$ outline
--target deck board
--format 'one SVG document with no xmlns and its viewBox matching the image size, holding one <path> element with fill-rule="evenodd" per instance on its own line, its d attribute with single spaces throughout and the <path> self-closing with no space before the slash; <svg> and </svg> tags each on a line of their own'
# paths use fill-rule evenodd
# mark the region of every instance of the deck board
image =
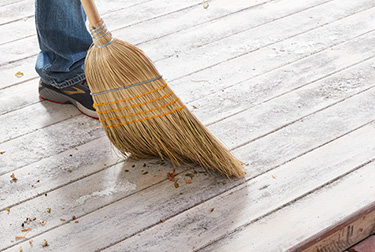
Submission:
<svg viewBox="0 0 375 252">
<path fill-rule="evenodd" d="M 98 1 L 99 10 L 116 37 L 134 43 L 147 53 L 175 91 L 204 124 L 247 165 L 245 178 L 229 180 L 217 174 L 208 174 L 194 164 L 177 167 L 178 188 L 165 176 L 175 167 L 159 160 L 124 160 L 111 146 L 98 121 L 82 115 L 72 106 L 55 104 L 39 100 L 37 91 L 38 77 L 33 68 L 38 48 L 33 17 L 33 0 L 4 1 L 0 4 L 0 32 L 7 35 L 0 38 L 0 70 L 3 77 L 0 83 L 0 211 L 0 251 L 38 251 L 45 238 L 49 244 L 45 251 L 249 251 L 293 251 L 325 230 L 330 230 L 347 218 L 375 201 L 373 178 L 375 119 L 375 52 L 373 47 L 375 38 L 375 3 L 370 0 L 241 0 L 231 3 L 224 0 L 211 0 L 207 9 L 203 8 L 202 2 L 190 0 L 182 3 L 168 0 L 116 1 Z M 25 226 L 33 228 L 25 239 L 15 239 L 21 232 L 21 224 L 28 216 L 37 220 Z M 186 174 L 194 174 L 191 185 L 185 182 Z M 10 183 L 12 172 L 19 180 L 15 183 Z M 326 248 L 349 248 L 344 246 L 335 247 L 325 243 Z M 14 76 L 19 70 L 25 74 L 20 78 Z M 354 243 L 359 236 L 350 238 Z"/>
</svg>

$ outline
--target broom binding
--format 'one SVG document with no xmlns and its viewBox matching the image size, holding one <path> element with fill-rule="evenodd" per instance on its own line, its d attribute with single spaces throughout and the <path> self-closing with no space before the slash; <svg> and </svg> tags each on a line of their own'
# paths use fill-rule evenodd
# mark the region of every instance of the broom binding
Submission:
<svg viewBox="0 0 375 252">
<path fill-rule="evenodd" d="M 133 84 L 132 84 L 118 88 L 113 89 L 99 92 L 95 93 L 89 93 L 92 95 L 98 95 L 120 90 L 129 88 L 144 84 L 146 84 L 160 79 L 161 77 L 162 79 L 162 75 L 160 75 L 160 76 L 153 79 L 137 83 Z"/>
</svg>

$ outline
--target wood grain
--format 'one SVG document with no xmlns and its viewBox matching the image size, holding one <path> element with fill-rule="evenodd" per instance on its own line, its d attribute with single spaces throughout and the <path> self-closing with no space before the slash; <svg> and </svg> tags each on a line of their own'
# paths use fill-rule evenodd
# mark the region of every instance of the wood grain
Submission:
<svg viewBox="0 0 375 252">
<path fill-rule="evenodd" d="M 7 36 L 0 37 L 0 66 L 2 77 L 0 84 L 0 180 L 0 251 L 16 251 L 21 245 L 24 251 L 39 251 L 45 238 L 49 244 L 45 251 L 279 251 L 311 248 L 328 249 L 345 249 L 344 243 L 331 243 L 332 239 L 345 240 L 347 225 L 353 227 L 350 244 L 370 233 L 371 225 L 358 216 L 373 220 L 369 212 L 362 212 L 374 203 L 373 174 L 375 122 L 375 71 L 374 31 L 375 3 L 369 0 L 350 1 L 346 0 L 239 0 L 234 3 L 223 0 L 209 0 L 206 10 L 201 2 L 191 0 L 182 2 L 165 0 L 123 1 L 98 1 L 98 8 L 116 37 L 136 44 L 150 56 L 169 83 L 205 125 L 246 163 L 248 172 L 244 180 L 228 180 L 216 174 L 210 174 L 192 165 L 174 167 L 160 160 L 135 160 L 121 158 L 111 147 L 98 121 L 82 116 L 72 105 L 60 105 L 38 100 L 38 77 L 34 70 L 35 56 L 38 50 L 33 21 L 33 0 L 10 1 L 0 3 L 0 31 Z M 14 239 L 21 231 L 21 225 L 29 216 L 38 220 L 23 225 L 32 228 L 25 239 Z M 177 183 L 169 180 L 166 174 L 176 169 Z M 19 70 L 25 74 L 20 78 L 14 76 Z M 315 244 L 316 238 L 326 238 Z M 12 181 L 12 172 L 18 180 Z"/>
</svg>

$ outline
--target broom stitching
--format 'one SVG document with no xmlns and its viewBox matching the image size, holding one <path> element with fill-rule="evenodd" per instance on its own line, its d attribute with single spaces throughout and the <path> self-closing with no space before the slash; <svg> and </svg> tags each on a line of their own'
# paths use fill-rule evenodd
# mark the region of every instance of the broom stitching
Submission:
<svg viewBox="0 0 375 252">
<path fill-rule="evenodd" d="M 145 111 L 142 111 L 135 113 L 127 115 L 115 117 L 113 118 L 109 118 L 103 119 L 99 118 L 100 121 L 104 121 L 120 119 L 133 116 L 150 112 L 166 107 L 170 105 L 172 105 L 178 101 L 179 99 L 179 97 L 178 96 L 175 100 L 167 104 Z"/>
<path fill-rule="evenodd" d="M 105 36 L 108 32 L 108 30 L 104 30 L 106 31 L 102 34 L 98 36 L 92 36 L 93 39 L 98 39 Z"/>
<path fill-rule="evenodd" d="M 181 110 L 187 106 L 185 105 L 181 106 L 183 107 L 178 108 L 162 114 L 146 118 L 135 120 L 127 122 L 111 125 L 103 126 L 104 130 L 106 128 L 114 127 L 118 126 L 125 125 L 137 122 L 144 121 L 161 117 L 175 112 Z"/>
<path fill-rule="evenodd" d="M 161 87 L 150 91 L 130 98 L 126 98 L 121 100 L 109 102 L 103 103 L 96 103 L 94 104 L 95 108 L 97 106 L 113 104 L 121 102 L 127 101 L 138 98 L 144 96 L 148 94 L 150 94 L 165 88 L 167 87 L 167 82 L 165 85 Z"/>
<path fill-rule="evenodd" d="M 160 76 L 153 79 L 142 82 L 137 83 L 122 87 L 114 89 L 104 91 L 96 93 L 91 93 L 91 95 L 96 95 L 103 94 L 115 91 L 119 91 L 120 90 L 129 88 L 144 84 L 152 82 L 157 80 L 163 77 L 162 76 L 161 74 Z M 101 48 L 99 47 L 95 45 L 95 47 Z M 100 47 L 102 47 L 106 46 L 104 45 L 102 46 Z M 108 41 L 107 45 L 109 43 Z M 113 39 L 110 41 L 111 42 Z"/>
<path fill-rule="evenodd" d="M 130 106 L 116 109 L 112 110 L 104 111 L 97 111 L 98 114 L 107 113 L 115 112 L 118 111 L 127 109 L 136 107 L 150 103 L 155 101 L 160 100 L 167 97 L 171 96 L 173 93 L 173 91 L 172 90 L 169 94 L 153 99 L 139 104 L 135 104 Z"/>
<path fill-rule="evenodd" d="M 104 21 L 99 27 L 92 29 L 90 29 L 90 32 L 94 32 L 101 28 L 105 25 Z"/>
<path fill-rule="evenodd" d="M 91 35 L 95 35 L 99 34 L 105 30 L 107 28 L 106 25 L 103 24 L 100 30 L 93 32 L 91 32 Z"/>
</svg>

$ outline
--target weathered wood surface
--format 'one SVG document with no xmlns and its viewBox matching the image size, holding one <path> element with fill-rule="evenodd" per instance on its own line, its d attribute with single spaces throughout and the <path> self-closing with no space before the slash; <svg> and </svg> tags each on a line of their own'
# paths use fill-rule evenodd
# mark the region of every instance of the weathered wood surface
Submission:
<svg viewBox="0 0 375 252">
<path fill-rule="evenodd" d="M 169 83 L 199 118 L 217 136 L 246 164 L 247 174 L 243 180 L 228 180 L 217 174 L 206 175 L 199 167 L 188 165 L 176 168 L 179 188 L 166 178 L 174 167 L 158 160 L 135 161 L 122 159 L 112 148 L 98 122 L 81 114 L 72 106 L 54 104 L 39 100 L 37 90 L 38 77 L 33 68 L 38 48 L 33 18 L 33 0 L 0 2 L 0 32 L 7 35 L 0 38 L 0 68 L 2 75 L 0 82 L 0 221 L 0 251 L 18 251 L 21 245 L 24 251 L 39 251 L 45 238 L 50 245 L 42 250 L 51 251 L 276 251 L 297 250 L 297 245 L 330 228 L 375 201 L 373 164 L 375 149 L 375 48 L 375 2 L 368 0 L 351 1 L 347 0 L 242 0 L 233 2 L 212 0 L 206 10 L 201 1 L 144 0 L 140 1 L 98 1 L 99 9 L 115 36 L 136 44 L 150 56 Z M 25 239 L 14 239 L 21 233 L 21 225 L 25 219 L 35 217 L 36 221 L 24 225 L 32 228 Z M 186 175 L 193 175 L 192 184 L 185 183 Z M 10 182 L 12 172 L 19 180 L 15 183 Z M 19 70 L 25 74 L 20 79 L 14 76 Z"/>
<path fill-rule="evenodd" d="M 375 202 L 372 203 L 354 213 L 351 216 L 347 217 L 336 226 L 332 228 L 332 227 L 323 230 L 319 233 L 313 236 L 309 239 L 300 244 L 296 245 L 295 247 L 290 249 L 290 251 L 301 251 L 306 252 L 323 251 L 341 251 L 364 240 L 373 234 L 375 229 Z"/>
</svg>

